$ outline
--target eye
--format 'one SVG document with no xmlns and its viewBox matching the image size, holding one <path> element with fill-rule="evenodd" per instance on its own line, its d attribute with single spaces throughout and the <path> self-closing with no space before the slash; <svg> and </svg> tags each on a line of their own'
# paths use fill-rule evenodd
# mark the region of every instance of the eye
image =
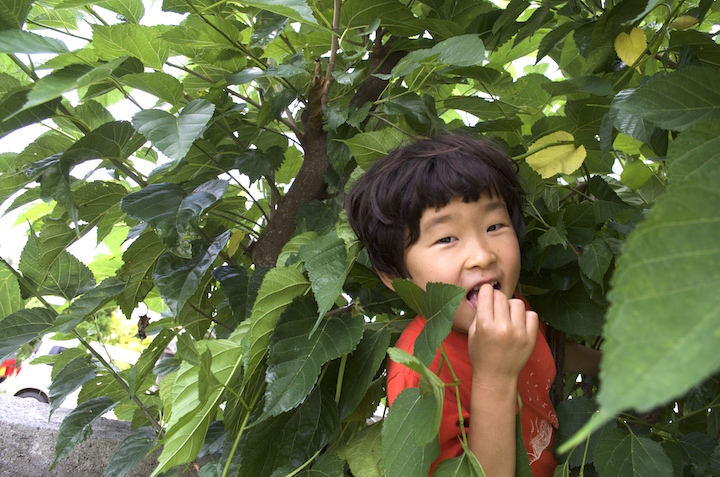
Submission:
<svg viewBox="0 0 720 477">
<path fill-rule="evenodd" d="M 450 236 L 449 237 L 445 237 L 438 240 L 437 243 L 447 244 L 450 243 L 455 242 L 453 241 L 458 240 L 454 237 Z"/>
<path fill-rule="evenodd" d="M 495 224 L 488 227 L 487 231 L 490 232 L 496 231 L 503 227 L 503 224 Z"/>
</svg>

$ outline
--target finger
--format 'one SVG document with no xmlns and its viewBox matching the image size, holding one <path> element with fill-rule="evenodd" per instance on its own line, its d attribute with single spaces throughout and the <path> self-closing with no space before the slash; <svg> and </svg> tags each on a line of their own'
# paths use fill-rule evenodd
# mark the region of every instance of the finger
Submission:
<svg viewBox="0 0 720 477">
<path fill-rule="evenodd" d="M 539 317 L 537 313 L 529 310 L 525 312 L 526 317 L 525 322 L 527 331 L 529 336 L 536 337 L 538 332 L 539 324 Z"/>
<path fill-rule="evenodd" d="M 527 324 L 526 323 L 526 309 L 525 304 L 522 300 L 518 299 L 510 299 L 509 301 L 510 319 L 514 326 L 525 329 Z"/>
<path fill-rule="evenodd" d="M 480 287 L 478 294 L 478 304 L 476 318 L 483 321 L 493 321 L 495 318 L 496 307 L 494 301 L 494 293 L 495 291 L 492 286 L 488 284 L 485 284 Z"/>
</svg>

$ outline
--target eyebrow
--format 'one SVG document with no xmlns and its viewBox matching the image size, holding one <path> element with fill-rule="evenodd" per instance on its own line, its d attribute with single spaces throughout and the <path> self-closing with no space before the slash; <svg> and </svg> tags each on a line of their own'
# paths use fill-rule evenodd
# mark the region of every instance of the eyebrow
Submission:
<svg viewBox="0 0 720 477">
<path fill-rule="evenodd" d="M 434 217 L 426 224 L 422 227 L 421 231 L 427 232 L 438 226 L 442 225 L 453 220 L 453 215 L 450 213 L 444 213 L 435 217 Z M 484 214 L 488 214 L 498 210 L 508 210 L 505 202 L 499 199 L 493 199 L 484 203 L 481 212 Z"/>
</svg>

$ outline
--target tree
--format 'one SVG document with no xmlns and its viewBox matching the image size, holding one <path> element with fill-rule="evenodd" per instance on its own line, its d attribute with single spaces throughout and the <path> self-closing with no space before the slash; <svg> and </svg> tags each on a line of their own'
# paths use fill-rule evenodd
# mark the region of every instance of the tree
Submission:
<svg viewBox="0 0 720 477">
<path fill-rule="evenodd" d="M 455 289 L 437 283 L 424 292 L 402 283 L 395 294 L 381 286 L 342 211 L 345 190 L 375 159 L 407 140 L 460 130 L 501 142 L 518 163 L 527 193 L 522 291 L 560 336 L 604 349 L 600 382 L 568 375 L 557 388 L 562 476 L 595 469 L 600 476 L 717 474 L 720 470 L 719 304 L 720 168 L 720 51 L 714 33 L 719 16 L 713 1 L 510 1 L 504 8 L 488 1 L 386 0 L 164 0 L 162 10 L 183 15 L 175 24 L 150 26 L 142 0 L 68 1 L 5 0 L 0 7 L 0 137 L 37 123 L 47 128 L 23 152 L 0 154 L 0 200 L 30 223 L 29 236 L 17 268 L 5 262 L 1 274 L 0 356 L 49 332 L 71 333 L 86 342 L 80 324 L 99 311 L 118 307 L 128 319 L 138 306 L 163 314 L 161 319 L 140 322 L 139 331 L 153 338 L 134 367 L 119 372 L 98 356 L 100 370 L 79 365 L 77 353 L 55 364 L 93 379 L 58 379 L 58 399 L 82 385 L 78 407 L 63 422 L 56 448 L 56 461 L 87 437 L 89 424 L 106 410 L 155 432 L 133 432 L 109 464 L 107 475 L 123 475 L 154 445 L 164 446 L 155 475 L 175 475 L 200 456 L 210 457 L 199 475 L 309 475 L 422 476 L 434 455 L 433 419 L 400 419 L 436 407 L 439 386 L 420 358 L 400 354 L 390 346 L 404 325 L 403 315 L 421 310 L 451 321 Z M 389 352 L 424 375 L 423 388 L 373 425 L 366 424 L 382 400 L 384 361 Z M 65 249 L 91 232 L 111 250 L 85 265 Z M 448 462 L 441 475 L 475 475 L 481 472 L 470 455 Z M 130 121 L 114 118 L 115 104 L 136 110 Z M 173 359 L 159 359 L 174 339 L 178 350 Z M 156 103 L 143 109 L 136 98 L 148 93 Z"/>
</svg>

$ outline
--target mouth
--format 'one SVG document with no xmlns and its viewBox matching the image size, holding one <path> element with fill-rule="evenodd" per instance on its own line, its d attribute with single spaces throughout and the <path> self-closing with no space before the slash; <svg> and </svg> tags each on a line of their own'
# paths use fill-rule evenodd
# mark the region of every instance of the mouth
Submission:
<svg viewBox="0 0 720 477">
<path fill-rule="evenodd" d="M 474 287 L 467 293 L 466 298 L 474 308 L 477 308 L 477 304 L 480 287 L 483 285 L 481 284 Z M 489 282 L 495 290 L 500 290 L 502 285 L 496 280 Z"/>
</svg>

